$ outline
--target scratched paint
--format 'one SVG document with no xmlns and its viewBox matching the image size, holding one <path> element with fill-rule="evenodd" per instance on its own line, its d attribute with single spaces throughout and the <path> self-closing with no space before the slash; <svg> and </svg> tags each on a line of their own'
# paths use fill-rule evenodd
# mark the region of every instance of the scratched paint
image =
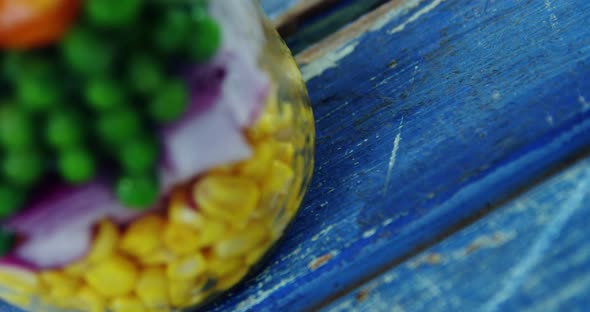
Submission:
<svg viewBox="0 0 590 312">
<path fill-rule="evenodd" d="M 338 62 L 347 56 L 353 53 L 358 43 L 356 40 L 347 44 L 332 52 L 326 54 L 319 59 L 312 63 L 304 66 L 300 69 L 304 80 L 309 81 L 314 78 L 322 74 L 327 70 L 338 66 Z"/>
<path fill-rule="evenodd" d="M 419 6 L 425 0 L 409 0 L 407 1 L 403 1 L 401 5 L 397 6 L 385 14 L 376 21 L 375 22 L 370 29 L 372 31 L 376 31 L 380 30 L 385 26 L 390 24 L 393 20 L 405 15 L 411 10 L 412 10 Z"/>
<path fill-rule="evenodd" d="M 434 0 L 419 10 L 408 18 L 407 20 L 388 31 L 389 34 L 393 34 L 404 30 L 407 25 L 414 22 L 424 15 L 436 8 L 439 4 L 440 4 L 445 0 Z"/>
<path fill-rule="evenodd" d="M 580 95 L 579 97 L 578 95 L 578 102 L 582 105 L 582 109 L 584 112 L 590 109 L 590 104 L 586 99 L 584 96 Z"/>
<path fill-rule="evenodd" d="M 308 83 L 317 120 L 317 165 L 314 180 L 299 216 L 268 267 L 253 284 L 238 291 L 212 311 L 234 310 L 239 303 L 246 310 L 269 311 L 286 309 L 306 310 L 405 254 L 417 245 L 504 197 L 589 143 L 590 117 L 579 100 L 590 88 L 590 29 L 582 27 L 590 14 L 590 3 L 582 0 L 554 3 L 553 8 L 562 29 L 557 33 L 551 28 L 543 1 L 519 2 L 506 0 L 472 1 L 446 0 L 404 27 L 404 31 L 387 34 L 433 1 L 426 1 L 389 21 L 383 28 L 354 39 L 359 42 L 352 52 Z M 464 256 L 470 258 L 520 242 L 522 233 L 503 232 L 503 244 L 494 242 L 495 232 L 480 233 L 467 241 L 450 256 L 442 252 L 440 265 L 422 265 L 420 269 L 437 269 Z M 403 133 L 387 195 L 382 192 L 401 115 L 404 119 Z M 315 270 L 308 270 L 310 261 L 336 250 L 337 255 Z M 248 298 L 268 289 L 263 300 L 241 304 Z M 332 224 L 330 231 L 313 242 L 313 237 Z M 545 119 L 549 114 L 554 119 L 551 127 Z M 274 286 L 282 280 L 290 280 L 278 288 Z M 299 254 L 281 259 L 299 249 Z M 406 302 L 400 302 L 399 308 L 407 308 Z M 418 283 L 427 289 L 428 281 Z M 492 273 L 481 278 L 494 278 Z M 451 296 L 448 301 L 460 300 Z"/>
<path fill-rule="evenodd" d="M 546 11 L 549 13 L 549 19 L 551 26 L 555 31 L 559 31 L 559 23 L 556 15 L 554 12 L 553 3 L 552 5 L 551 0 L 545 0 L 545 3 L 544 1 Z"/>
<path fill-rule="evenodd" d="M 391 154 L 388 165 L 387 173 L 384 185 L 383 192 L 384 194 L 388 191 L 391 178 L 396 161 L 402 137 L 402 133 L 403 127 L 404 117 L 402 116 L 399 126 L 398 133 L 395 137 Z"/>
<path fill-rule="evenodd" d="M 585 311 L 590 301 L 587 294 L 590 290 L 590 246 L 586 244 L 587 234 L 586 220 L 590 217 L 590 208 L 587 204 L 590 200 L 590 157 L 511 201 L 490 215 L 411 259 L 404 265 L 397 266 L 371 281 L 364 284 L 327 306 L 323 311 L 369 311 L 373 312 L 392 311 L 388 306 L 397 305 L 400 310 L 411 312 L 420 311 Z M 364 301 L 357 300 L 358 292 L 370 288 L 369 298 Z M 536 215 L 547 215 L 550 221 L 541 225 L 534 221 Z M 482 248 L 473 249 L 474 244 L 480 244 Z"/>
<path fill-rule="evenodd" d="M 503 305 L 514 293 L 520 287 L 531 272 L 543 259 L 548 249 L 553 247 L 558 237 L 562 232 L 565 226 L 574 214 L 579 210 L 583 208 L 587 208 L 588 194 L 588 190 L 590 190 L 590 173 L 584 173 L 584 175 L 577 180 L 578 186 L 571 192 L 571 196 L 567 201 L 563 203 L 562 209 L 552 218 L 552 222 L 544 229 L 541 232 L 532 246 L 526 252 L 526 256 L 512 267 L 509 273 L 504 279 L 502 288 L 482 306 L 482 311 L 489 312 L 499 310 Z"/>
</svg>

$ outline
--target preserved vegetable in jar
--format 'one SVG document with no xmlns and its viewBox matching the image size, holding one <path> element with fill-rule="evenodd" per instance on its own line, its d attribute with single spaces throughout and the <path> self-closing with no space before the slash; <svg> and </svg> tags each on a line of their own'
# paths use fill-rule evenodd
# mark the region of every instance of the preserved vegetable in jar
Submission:
<svg viewBox="0 0 590 312">
<path fill-rule="evenodd" d="M 28 311 L 181 311 L 199 306 L 237 284 L 256 267 L 295 216 L 310 180 L 313 164 L 314 122 L 305 86 L 291 54 L 253 0 L 192 0 L 164 1 L 118 0 L 0 0 L 0 299 Z"/>
</svg>

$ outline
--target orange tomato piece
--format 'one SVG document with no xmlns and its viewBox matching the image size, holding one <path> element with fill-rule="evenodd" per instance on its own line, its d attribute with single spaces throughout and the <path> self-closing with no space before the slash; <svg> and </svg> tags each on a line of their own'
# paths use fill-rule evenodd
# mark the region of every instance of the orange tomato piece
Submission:
<svg viewBox="0 0 590 312">
<path fill-rule="evenodd" d="M 80 0 L 0 0 L 0 48 L 23 49 L 27 49 L 42 46 L 55 42 L 61 37 L 71 24 L 77 15 L 80 8 Z"/>
</svg>

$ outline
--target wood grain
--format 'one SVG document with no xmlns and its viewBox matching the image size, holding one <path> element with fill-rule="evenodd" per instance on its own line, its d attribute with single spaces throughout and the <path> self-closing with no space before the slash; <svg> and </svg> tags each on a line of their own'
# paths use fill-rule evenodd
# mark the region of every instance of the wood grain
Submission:
<svg viewBox="0 0 590 312">
<path fill-rule="evenodd" d="M 403 257 L 465 219 L 497 203 L 590 143 L 590 29 L 584 27 L 590 19 L 590 3 L 581 0 L 564 2 L 498 0 L 494 1 L 424 0 L 375 20 L 368 31 L 338 48 L 322 55 L 303 67 L 315 111 L 318 135 L 316 176 L 300 215 L 270 264 L 262 273 L 219 303 L 214 310 L 297 311 L 309 309 Z"/>
<path fill-rule="evenodd" d="M 590 247 L 587 243 L 587 221 L 590 217 L 590 157 L 520 196 L 492 214 L 437 245 L 427 250 L 351 292 L 322 310 L 331 312 L 346 311 L 392 312 L 397 311 L 586 311 L 590 301 Z"/>
</svg>

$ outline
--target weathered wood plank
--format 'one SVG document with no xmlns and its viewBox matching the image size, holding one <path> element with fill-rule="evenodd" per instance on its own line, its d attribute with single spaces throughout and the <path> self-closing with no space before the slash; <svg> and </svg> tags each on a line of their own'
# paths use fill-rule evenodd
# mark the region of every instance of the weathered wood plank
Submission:
<svg viewBox="0 0 590 312">
<path fill-rule="evenodd" d="M 369 311 L 373 312 L 416 311 L 587 311 L 590 304 L 590 247 L 587 243 L 590 214 L 590 157 L 577 165 L 529 191 L 482 220 L 395 268 L 385 272 L 382 275 L 329 305 L 323 311 Z"/>
<path fill-rule="evenodd" d="M 590 28 L 590 2 L 582 0 L 564 2 L 495 0 L 462 1 L 458 0 L 407 0 L 400 10 L 393 10 L 371 24 L 370 31 L 323 55 L 303 68 L 316 113 L 318 136 L 316 176 L 300 215 L 267 268 L 262 273 L 212 308 L 217 311 L 276 311 L 302 310 L 315 306 L 334 293 L 350 287 L 366 276 L 373 274 L 467 217 L 496 202 L 590 142 Z"/>
<path fill-rule="evenodd" d="M 318 136 L 316 177 L 300 216 L 268 268 L 244 287 L 237 290 L 217 305 L 216 310 L 305 310 L 375 272 L 467 217 L 500 200 L 562 159 L 590 143 L 590 39 L 590 29 L 584 27 L 590 19 L 590 3 L 581 0 L 548 4 L 544 1 L 502 1 L 416 0 L 407 2 L 403 8 L 374 21 L 370 31 L 303 67 L 316 113 Z"/>
</svg>

